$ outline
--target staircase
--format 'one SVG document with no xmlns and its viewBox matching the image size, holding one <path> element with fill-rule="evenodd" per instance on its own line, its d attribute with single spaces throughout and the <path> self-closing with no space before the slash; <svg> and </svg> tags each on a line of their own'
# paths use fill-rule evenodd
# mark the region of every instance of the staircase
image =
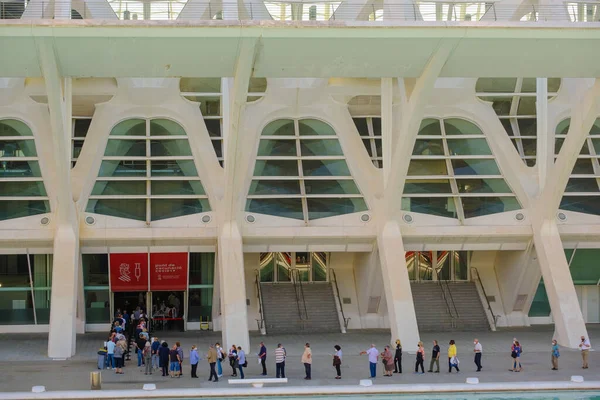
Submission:
<svg viewBox="0 0 600 400">
<path fill-rule="evenodd" d="M 311 283 L 303 282 L 302 286 L 307 316 L 304 312 L 304 306 L 301 301 L 300 308 L 302 312 L 298 312 L 298 304 L 292 283 L 260 283 L 263 301 L 263 308 L 267 334 L 291 333 L 302 332 L 311 333 L 340 332 L 340 324 L 331 283 Z"/>
<path fill-rule="evenodd" d="M 411 287 L 415 308 L 418 327 L 421 332 L 460 331 L 487 331 L 491 329 L 483 306 L 474 282 L 449 282 L 448 287 L 459 317 L 454 319 L 449 312 L 443 295 L 441 286 L 436 282 L 421 282 L 419 283 L 411 283 Z M 452 302 L 447 294 L 451 312 L 454 313 Z"/>
</svg>

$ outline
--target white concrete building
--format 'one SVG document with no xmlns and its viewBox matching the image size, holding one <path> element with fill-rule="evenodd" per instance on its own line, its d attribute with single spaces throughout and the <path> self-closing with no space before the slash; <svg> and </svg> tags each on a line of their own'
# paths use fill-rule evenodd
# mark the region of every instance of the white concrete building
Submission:
<svg viewBox="0 0 600 400">
<path fill-rule="evenodd" d="M 0 257 L 0 332 L 49 332 L 49 357 L 70 357 L 75 353 L 75 333 L 108 330 L 115 311 L 143 304 L 160 324 L 166 317 L 178 329 L 223 331 L 223 343 L 247 346 L 249 330 L 320 330 L 317 308 L 310 305 L 312 289 L 325 287 L 336 316 L 335 329 L 391 328 L 391 337 L 413 344 L 427 324 L 426 308 L 437 308 L 436 318 L 456 329 L 473 316 L 485 319 L 486 328 L 554 323 L 560 345 L 575 347 L 588 322 L 600 322 L 600 270 L 596 265 L 600 251 L 600 135 L 599 84 L 600 4 L 550 1 L 475 3 L 385 1 L 301 2 L 208 1 L 33 1 L 0 3 Z M 283 304 L 291 297 L 290 324 L 283 326 L 273 304 Z M 460 290 L 471 287 L 479 309 L 462 309 L 469 302 Z M 159 311 L 163 303 L 176 309 L 169 316 Z"/>
</svg>

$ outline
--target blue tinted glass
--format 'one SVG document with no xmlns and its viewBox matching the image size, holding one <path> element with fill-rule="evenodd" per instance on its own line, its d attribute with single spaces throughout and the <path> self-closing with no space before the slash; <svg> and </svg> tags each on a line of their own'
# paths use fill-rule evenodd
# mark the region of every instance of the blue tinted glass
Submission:
<svg viewBox="0 0 600 400">
<path fill-rule="evenodd" d="M 207 199 L 151 199 L 151 211 L 152 221 L 154 221 L 171 218 L 200 213 L 210 211 L 210 206 Z"/>
<path fill-rule="evenodd" d="M 184 156 L 190 156 L 192 155 L 188 140 L 186 139 L 170 139 L 168 140 L 152 140 L 150 145 L 151 149 L 151 157 Z"/>
<path fill-rule="evenodd" d="M 248 199 L 246 203 L 246 211 L 256 213 L 276 216 L 301 220 L 304 219 L 302 207 L 302 200 L 298 198 L 288 199 L 290 198 L 278 199 Z"/>
<path fill-rule="evenodd" d="M 300 188 L 299 181 L 295 180 L 253 180 L 250 186 L 249 195 L 273 195 L 296 194 L 300 194 Z"/>
<path fill-rule="evenodd" d="M 323 218 L 341 215 L 359 212 L 369 210 L 363 198 L 307 198 L 308 216 L 309 220 L 313 220 Z"/>
<path fill-rule="evenodd" d="M 600 196 L 570 196 L 564 195 L 559 208 L 563 210 L 589 214 L 596 215 L 600 215 Z"/>
<path fill-rule="evenodd" d="M 353 180 L 305 180 L 305 190 L 307 195 L 316 194 L 361 194 L 358 188 Z"/>
<path fill-rule="evenodd" d="M 38 161 L 2 161 L 0 164 L 0 177 L 4 178 L 15 177 L 41 177 L 41 173 Z"/>
<path fill-rule="evenodd" d="M 14 136 L 12 137 L 21 136 L 33 136 L 31 129 L 24 123 L 20 121 L 16 120 L 9 119 L 0 120 L 0 137 L 4 136 L 5 137 Z"/>
<path fill-rule="evenodd" d="M 456 155 L 493 155 L 487 143 L 486 139 L 451 139 L 447 140 L 449 152 L 451 156 Z"/>
<path fill-rule="evenodd" d="M 131 140 L 119 139 L 109 139 L 106 147 L 104 155 L 106 156 L 123 157 L 146 157 L 146 139 L 135 139 Z"/>
<path fill-rule="evenodd" d="M 296 145 L 296 140 L 283 140 L 265 139 L 261 139 L 259 145 L 258 156 L 297 156 Z"/>
<path fill-rule="evenodd" d="M 255 164 L 254 176 L 299 176 L 298 169 L 298 162 L 294 160 L 257 160 Z"/>
<path fill-rule="evenodd" d="M 300 140 L 301 152 L 301 156 L 342 156 L 343 152 L 338 140 L 336 139 L 318 139 L 314 140 Z"/>
<path fill-rule="evenodd" d="M 350 172 L 346 163 L 345 160 L 303 160 L 302 164 L 304 176 L 350 176 Z"/>
<path fill-rule="evenodd" d="M 108 161 L 104 160 L 101 164 L 98 176 L 101 177 L 127 177 L 146 176 L 146 161 L 115 161 L 117 160 Z"/>
<path fill-rule="evenodd" d="M 92 196 L 109 195 L 115 196 L 116 195 L 146 195 L 146 181 L 96 181 L 91 194 Z"/>
<path fill-rule="evenodd" d="M 466 160 L 451 160 L 455 175 L 500 175 L 500 172 L 496 163 L 495 160 L 488 160 L 470 159 Z"/>
<path fill-rule="evenodd" d="M 522 208 L 515 197 L 463 197 L 461 199 L 465 218 L 469 218 L 474 217 L 504 212 L 518 210 Z"/>
<path fill-rule="evenodd" d="M 0 201 L 0 220 L 4 220 L 42 214 L 50 212 L 50 206 L 48 201 L 42 200 L 12 200 L 10 201 Z"/>
<path fill-rule="evenodd" d="M 152 160 L 151 163 L 151 176 L 186 176 L 190 177 L 199 176 L 193 160 Z"/>
<path fill-rule="evenodd" d="M 174 180 L 164 181 L 151 181 L 151 195 L 206 195 L 202 184 L 199 180 L 191 181 L 184 181 Z"/>
<path fill-rule="evenodd" d="M 402 210 L 405 211 L 414 212 L 433 215 L 452 218 L 457 218 L 457 214 L 454 199 L 450 197 L 426 197 L 410 198 L 404 197 L 402 200 Z"/>
<path fill-rule="evenodd" d="M 4 181 L 0 183 L 0 196 L 47 196 L 43 182 L 17 181 Z"/>
<path fill-rule="evenodd" d="M 36 157 L 37 155 L 35 144 L 34 140 L 0 140 L 0 158 L 17 157 Z"/>
<path fill-rule="evenodd" d="M 111 131 L 110 135 L 115 136 L 146 136 L 146 121 L 141 119 L 128 119 L 130 120 L 123 121 L 116 125 Z"/>
<path fill-rule="evenodd" d="M 146 199 L 102 199 L 96 200 L 90 199 L 87 205 L 86 212 L 137 220 L 144 221 L 146 220 Z"/>
</svg>

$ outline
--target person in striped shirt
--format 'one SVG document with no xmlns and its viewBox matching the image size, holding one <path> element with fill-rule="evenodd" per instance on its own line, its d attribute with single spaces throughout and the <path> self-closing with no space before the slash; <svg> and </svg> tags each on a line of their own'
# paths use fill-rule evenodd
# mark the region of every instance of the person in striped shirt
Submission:
<svg viewBox="0 0 600 400">
<path fill-rule="evenodd" d="M 286 352 L 281 343 L 279 343 L 276 350 L 275 350 L 276 372 L 276 378 L 285 378 L 285 366 Z"/>
</svg>

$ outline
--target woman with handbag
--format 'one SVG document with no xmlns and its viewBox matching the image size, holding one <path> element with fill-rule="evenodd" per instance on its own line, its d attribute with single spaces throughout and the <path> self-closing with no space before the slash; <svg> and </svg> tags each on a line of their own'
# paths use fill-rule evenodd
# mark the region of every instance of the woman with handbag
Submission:
<svg viewBox="0 0 600 400">
<path fill-rule="evenodd" d="M 457 352 L 457 348 L 454 340 L 450 340 L 449 344 L 448 353 L 449 369 L 449 373 L 451 373 L 453 367 L 456 368 L 457 373 L 460 372 L 458 365 Z"/>
<path fill-rule="evenodd" d="M 335 345 L 334 348 L 336 350 L 334 354 L 333 355 L 333 365 L 336 369 L 336 371 L 337 375 L 336 375 L 335 379 L 341 379 L 341 373 L 342 353 L 341 348 L 339 345 Z"/>
</svg>

